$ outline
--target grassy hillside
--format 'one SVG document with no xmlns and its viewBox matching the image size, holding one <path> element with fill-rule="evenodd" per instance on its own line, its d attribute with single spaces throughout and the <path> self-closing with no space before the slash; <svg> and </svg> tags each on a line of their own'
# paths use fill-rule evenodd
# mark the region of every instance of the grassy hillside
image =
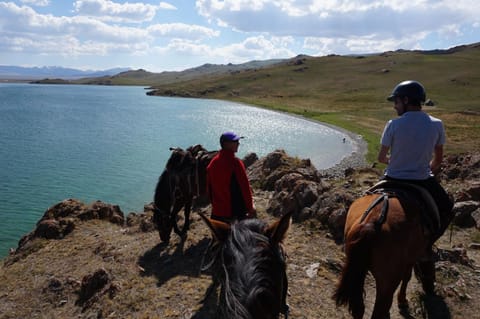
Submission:
<svg viewBox="0 0 480 319">
<path fill-rule="evenodd" d="M 232 100 L 302 115 L 310 118 L 342 127 L 362 135 L 369 144 L 368 160 L 373 161 L 377 152 L 380 135 L 386 121 L 396 115 L 390 102 L 385 99 L 398 82 L 408 79 L 414 79 L 423 83 L 427 91 L 427 97 L 436 104 L 432 107 L 423 107 L 427 112 L 444 120 L 448 138 L 447 153 L 455 153 L 480 149 L 480 66 L 480 43 L 444 51 L 406 51 L 388 52 L 376 55 L 351 57 L 343 56 L 312 57 L 302 56 L 268 68 L 247 70 L 226 75 L 204 77 L 182 82 L 153 85 L 152 95 L 173 95 Z"/>
<path fill-rule="evenodd" d="M 240 64 L 206 64 L 193 68 L 188 69 L 181 71 L 167 71 L 159 73 L 153 73 L 142 69 L 123 72 L 113 76 L 96 77 L 92 78 L 87 78 L 71 81 L 71 83 L 80 84 L 120 85 L 143 85 L 147 86 L 155 84 L 156 85 L 180 82 L 216 75 L 223 75 L 242 71 L 248 69 L 256 69 L 270 66 L 282 61 L 273 59 L 272 60 L 258 61 L 252 61 Z"/>
</svg>

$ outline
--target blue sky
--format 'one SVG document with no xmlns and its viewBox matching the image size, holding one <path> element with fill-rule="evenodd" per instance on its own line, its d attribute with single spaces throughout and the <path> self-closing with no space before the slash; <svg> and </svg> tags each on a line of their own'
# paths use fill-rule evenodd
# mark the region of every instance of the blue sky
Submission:
<svg viewBox="0 0 480 319">
<path fill-rule="evenodd" d="M 155 72 L 180 70 L 208 63 L 222 64 L 291 57 L 301 54 L 320 56 L 331 54 L 359 54 L 381 52 L 399 49 L 446 49 L 458 45 L 480 42 L 480 6 L 477 0 L 304 0 L 183 0 L 160 1 L 80 0 L 76 1 L 58 0 L 16 0 L 12 1 L 0 1 L 0 65 L 35 66 L 61 66 L 89 70 L 102 70 L 117 67 L 141 68 Z"/>
</svg>

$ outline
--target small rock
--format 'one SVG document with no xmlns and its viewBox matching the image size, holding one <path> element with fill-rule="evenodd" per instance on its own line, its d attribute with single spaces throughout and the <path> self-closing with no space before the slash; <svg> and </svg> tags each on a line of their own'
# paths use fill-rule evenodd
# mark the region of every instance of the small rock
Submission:
<svg viewBox="0 0 480 319">
<path fill-rule="evenodd" d="M 306 270 L 306 273 L 309 278 L 313 278 L 316 277 L 318 269 L 320 265 L 320 263 L 314 263 L 310 265 L 309 265 Z"/>
</svg>

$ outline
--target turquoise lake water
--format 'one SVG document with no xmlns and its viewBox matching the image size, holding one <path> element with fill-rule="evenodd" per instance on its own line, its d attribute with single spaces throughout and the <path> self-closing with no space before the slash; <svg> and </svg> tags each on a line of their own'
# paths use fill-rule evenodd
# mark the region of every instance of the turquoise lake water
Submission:
<svg viewBox="0 0 480 319">
<path fill-rule="evenodd" d="M 144 88 L 135 87 L 17 84 L 0 84 L 0 257 L 5 256 L 10 247 L 16 247 L 21 236 L 33 230 L 35 224 L 49 207 L 67 198 L 75 198 L 88 203 L 97 200 L 119 205 L 125 215 L 132 211 L 143 211 L 144 204 L 151 203 L 157 180 L 170 154 L 169 146 L 185 147 L 199 143 L 209 150 L 218 149 L 218 138 L 223 131 L 232 130 L 246 137 L 242 140 L 238 154 L 240 158 L 253 151 L 260 157 L 278 149 L 285 149 L 289 155 L 310 159 L 318 169 L 331 167 L 355 150 L 355 142 L 343 133 L 326 126 L 307 120 L 242 104 L 215 100 L 157 97 L 147 96 Z"/>
</svg>

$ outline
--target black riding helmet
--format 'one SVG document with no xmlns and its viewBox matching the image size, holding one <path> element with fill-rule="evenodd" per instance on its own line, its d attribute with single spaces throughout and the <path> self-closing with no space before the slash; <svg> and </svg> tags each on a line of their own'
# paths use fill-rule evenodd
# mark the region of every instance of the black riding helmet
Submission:
<svg viewBox="0 0 480 319">
<path fill-rule="evenodd" d="M 416 81 L 407 80 L 409 81 L 404 81 L 396 85 L 392 92 L 390 96 L 386 97 L 388 101 L 394 101 L 396 97 L 403 97 L 405 96 L 414 101 L 421 103 L 425 102 L 426 96 L 425 90 L 422 84 Z"/>
</svg>

